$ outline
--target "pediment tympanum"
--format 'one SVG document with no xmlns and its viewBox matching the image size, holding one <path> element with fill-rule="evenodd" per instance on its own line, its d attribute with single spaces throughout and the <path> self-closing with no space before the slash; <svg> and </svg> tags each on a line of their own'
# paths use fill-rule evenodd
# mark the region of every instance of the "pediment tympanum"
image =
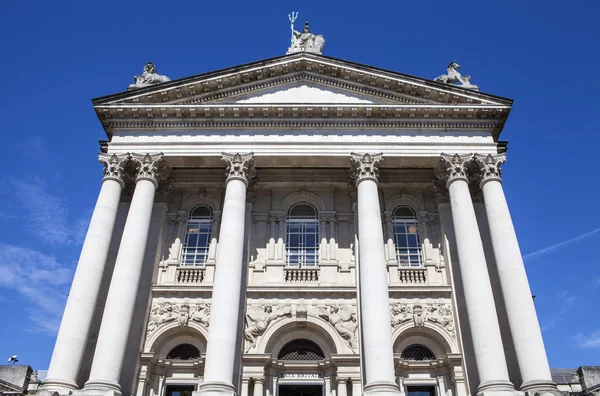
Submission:
<svg viewBox="0 0 600 396">
<path fill-rule="evenodd" d="M 372 96 L 356 94 L 350 91 L 345 91 L 326 86 L 319 86 L 313 83 L 306 81 L 301 81 L 296 83 L 282 86 L 260 92 L 229 98 L 222 103 L 259 104 L 373 104 L 392 103 L 392 101 L 385 101 L 379 98 Z"/>
</svg>

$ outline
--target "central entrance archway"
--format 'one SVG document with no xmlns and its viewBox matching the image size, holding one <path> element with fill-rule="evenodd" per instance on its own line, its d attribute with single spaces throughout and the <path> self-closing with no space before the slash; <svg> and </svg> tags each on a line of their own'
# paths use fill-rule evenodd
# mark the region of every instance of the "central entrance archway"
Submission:
<svg viewBox="0 0 600 396">
<path fill-rule="evenodd" d="M 278 396 L 323 396 L 323 384 L 279 384 L 278 389 Z"/>
<path fill-rule="evenodd" d="M 321 347 L 311 340 L 303 338 L 298 338 L 289 342 L 282 347 L 277 355 L 277 359 L 283 363 L 283 369 L 278 379 L 277 388 L 277 396 L 324 396 L 325 382 L 323 374 L 319 368 L 319 363 L 325 362 L 325 355 Z"/>
</svg>

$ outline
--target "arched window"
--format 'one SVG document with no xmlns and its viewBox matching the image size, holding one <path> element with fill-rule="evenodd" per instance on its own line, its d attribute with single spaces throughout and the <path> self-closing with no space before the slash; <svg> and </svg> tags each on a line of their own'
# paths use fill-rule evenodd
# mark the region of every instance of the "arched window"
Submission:
<svg viewBox="0 0 600 396">
<path fill-rule="evenodd" d="M 420 344 L 414 344 L 405 348 L 402 353 L 401 357 L 406 360 L 422 361 L 431 360 L 435 360 L 435 356 L 431 350 L 425 346 Z"/>
<path fill-rule="evenodd" d="M 207 259 L 212 228 L 212 210 L 207 206 L 201 205 L 192 209 L 188 218 L 182 256 L 182 266 L 201 266 L 205 264 Z"/>
<path fill-rule="evenodd" d="M 418 266 L 422 265 L 422 254 L 418 226 L 418 221 L 414 211 L 410 208 L 406 206 L 400 206 L 395 209 L 393 213 L 393 224 L 394 238 L 396 253 L 396 259 L 400 266 Z"/>
<path fill-rule="evenodd" d="M 319 227 L 317 210 L 312 206 L 305 203 L 294 205 L 289 211 L 287 217 L 286 244 L 286 253 L 287 266 L 309 267 L 318 265 L 318 253 Z"/>
<path fill-rule="evenodd" d="M 200 358 L 200 352 L 196 346 L 189 344 L 180 344 L 171 350 L 167 355 L 167 359 L 178 360 L 189 360 L 196 359 Z"/>
<path fill-rule="evenodd" d="M 324 354 L 320 347 L 312 341 L 305 339 L 296 339 L 286 344 L 280 351 L 278 355 L 278 359 L 292 361 L 310 361 L 321 360 L 325 358 Z"/>
</svg>

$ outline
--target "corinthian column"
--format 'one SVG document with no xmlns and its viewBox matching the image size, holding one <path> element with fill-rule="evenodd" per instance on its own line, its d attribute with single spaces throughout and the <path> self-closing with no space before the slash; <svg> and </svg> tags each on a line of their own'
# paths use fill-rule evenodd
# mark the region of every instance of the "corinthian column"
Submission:
<svg viewBox="0 0 600 396">
<path fill-rule="evenodd" d="M 242 338 L 240 320 L 240 305 L 243 282 L 243 252 L 245 225 L 246 193 L 248 185 L 254 174 L 253 161 L 253 154 L 230 154 L 224 153 L 222 158 L 227 164 L 226 192 L 223 207 L 219 238 L 219 248 L 217 254 L 212 296 L 211 319 L 208 337 L 204 376 L 204 381 L 195 393 L 203 396 L 210 395 L 235 395 L 235 390 L 234 367 L 237 360 Z"/>
<path fill-rule="evenodd" d="M 50 364 L 47 378 L 44 382 L 43 388 L 52 390 L 77 388 L 76 381 L 86 347 L 87 339 L 92 319 L 94 314 L 101 282 L 103 275 L 121 194 L 124 184 L 123 172 L 125 163 L 129 160 L 129 154 L 118 155 L 99 154 L 99 160 L 104 166 L 104 175 L 102 185 L 82 249 L 67 302 Z"/>
<path fill-rule="evenodd" d="M 138 285 L 142 274 L 143 262 L 151 219 L 155 193 L 159 180 L 164 176 L 165 166 L 162 154 L 146 155 L 133 154 L 131 158 L 137 168 L 136 184 L 118 252 L 105 306 L 89 379 L 85 385 L 85 390 L 100 390 L 104 391 L 113 390 L 120 393 L 120 386 L 119 382 L 138 291 Z"/>
<path fill-rule="evenodd" d="M 468 176 L 469 168 L 473 162 L 473 155 L 441 155 L 441 165 L 444 172 L 438 176 L 445 180 L 449 193 L 461 275 L 469 324 L 471 330 L 475 357 L 480 383 L 478 387 L 478 395 L 496 391 L 515 392 L 514 387 L 509 379 L 500 330 L 481 238 L 479 231 L 468 183 Z"/>
<path fill-rule="evenodd" d="M 359 244 L 360 314 L 365 383 L 364 393 L 382 393 L 399 395 L 399 389 L 395 381 L 393 358 L 392 332 L 390 324 L 390 313 L 387 270 L 385 260 L 384 243 L 378 192 L 378 174 L 377 163 L 383 159 L 381 153 L 373 155 L 367 154 L 361 155 L 352 153 L 353 171 L 357 190 Z"/>
<path fill-rule="evenodd" d="M 481 186 L 483 193 L 494 253 L 510 328 L 523 383 L 520 390 L 537 392 L 544 390 L 557 390 L 556 384 L 552 380 L 546 353 L 521 253 L 502 185 L 500 165 L 506 161 L 506 155 L 476 155 L 476 161 L 480 168 Z"/>
</svg>

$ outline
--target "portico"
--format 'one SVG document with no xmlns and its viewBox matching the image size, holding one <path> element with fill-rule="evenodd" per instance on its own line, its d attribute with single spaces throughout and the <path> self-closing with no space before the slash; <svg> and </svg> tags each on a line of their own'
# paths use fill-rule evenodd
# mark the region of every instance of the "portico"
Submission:
<svg viewBox="0 0 600 396">
<path fill-rule="evenodd" d="M 513 101 L 445 81 L 433 81 L 323 56 L 321 39 L 306 30 L 291 47 L 313 49 L 210 73 L 171 81 L 150 64 L 129 91 L 94 100 L 94 107 L 109 138 L 99 159 L 106 166 L 99 197 L 83 248 L 44 389 L 48 392 L 79 395 L 172 396 L 182 392 L 204 395 L 257 396 L 399 394 L 427 392 L 441 396 L 506 395 L 532 391 L 558 392 L 551 380 L 543 342 L 515 232 L 501 184 L 500 166 L 505 160 L 505 146 L 499 139 Z M 505 351 L 507 337 L 511 337 L 516 362 Z M 509 328 L 500 327 L 499 311 L 507 313 Z"/>
</svg>

